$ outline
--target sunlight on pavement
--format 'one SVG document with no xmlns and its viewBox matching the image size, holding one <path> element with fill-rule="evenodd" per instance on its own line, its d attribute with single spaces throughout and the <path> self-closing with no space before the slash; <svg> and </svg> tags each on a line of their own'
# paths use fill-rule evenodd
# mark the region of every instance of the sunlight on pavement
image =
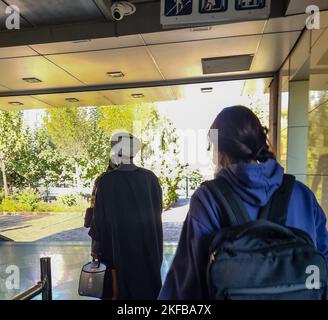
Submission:
<svg viewBox="0 0 328 320">
<path fill-rule="evenodd" d="M 178 204 L 177 202 L 177 207 L 172 208 L 168 210 L 163 213 L 162 218 L 163 223 L 166 222 L 177 222 L 183 223 L 187 215 L 189 208 L 189 200 L 187 199 L 179 199 Z"/>
<path fill-rule="evenodd" d="M 29 216 L 0 216 L 0 233 L 4 236 L 19 242 L 46 241 L 89 241 L 88 230 L 83 227 L 84 214 L 79 212 L 77 213 L 70 213 L 55 213 L 39 216 L 35 215 Z M 168 210 L 163 213 L 162 217 L 164 233 L 164 240 L 167 242 L 174 242 L 178 241 L 182 225 L 188 212 L 189 206 L 189 199 L 179 199 L 179 200 L 175 207 Z"/>
</svg>

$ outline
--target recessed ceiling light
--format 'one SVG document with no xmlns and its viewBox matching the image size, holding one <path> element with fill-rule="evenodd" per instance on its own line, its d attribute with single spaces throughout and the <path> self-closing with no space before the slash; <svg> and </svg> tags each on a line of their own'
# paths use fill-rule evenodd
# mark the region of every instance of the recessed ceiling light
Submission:
<svg viewBox="0 0 328 320">
<path fill-rule="evenodd" d="M 65 100 L 71 103 L 74 103 L 79 102 L 79 99 L 75 98 L 66 98 Z"/>
<path fill-rule="evenodd" d="M 190 29 L 190 31 L 195 32 L 203 31 L 207 31 L 211 30 L 211 26 L 201 26 L 199 27 L 194 27 Z"/>
<path fill-rule="evenodd" d="M 16 101 L 12 101 L 14 102 L 9 102 L 10 105 L 16 106 L 20 106 L 25 105 L 23 103 Z"/>
<path fill-rule="evenodd" d="M 224 73 L 231 72 L 242 71 L 246 71 L 250 70 L 254 57 L 252 53 L 247 55 L 231 56 L 227 56 L 210 58 L 206 58 L 202 59 L 203 73 L 204 74 Z"/>
<path fill-rule="evenodd" d="M 130 95 L 134 98 L 138 98 L 136 99 L 140 98 L 143 98 L 144 96 L 144 94 L 140 93 L 135 93 L 137 94 L 132 94 Z"/>
<path fill-rule="evenodd" d="M 109 77 L 116 78 L 124 77 L 125 76 L 123 72 L 119 71 L 114 71 L 116 72 L 107 72 L 107 74 Z"/>
<path fill-rule="evenodd" d="M 75 44 L 80 43 L 91 42 L 91 40 L 90 39 L 86 39 L 84 40 L 79 40 L 73 41 L 71 42 Z"/>
<path fill-rule="evenodd" d="M 212 87 L 208 87 L 204 88 L 201 88 L 201 92 L 204 93 L 210 93 L 214 90 L 213 89 Z"/>
<path fill-rule="evenodd" d="M 34 77 L 29 77 L 31 78 L 23 78 L 22 80 L 28 83 L 38 83 L 43 82 L 39 79 Z"/>
</svg>

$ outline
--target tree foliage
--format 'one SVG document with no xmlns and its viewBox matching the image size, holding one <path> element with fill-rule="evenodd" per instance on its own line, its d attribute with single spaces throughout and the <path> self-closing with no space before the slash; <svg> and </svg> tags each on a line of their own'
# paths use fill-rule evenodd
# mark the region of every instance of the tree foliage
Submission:
<svg viewBox="0 0 328 320">
<path fill-rule="evenodd" d="M 21 112 L 16 112 L 0 111 L 0 164 L 2 175 L 2 180 L 4 188 L 5 195 L 8 196 L 9 192 L 8 177 L 8 167 L 10 163 L 13 164 L 18 158 L 23 145 L 25 136 L 23 128 L 23 118 Z"/>
<path fill-rule="evenodd" d="M 45 187 L 69 185 L 78 187 L 85 186 L 90 186 L 97 176 L 106 170 L 110 154 L 110 138 L 113 133 L 124 130 L 132 133 L 141 140 L 141 151 L 136 159 L 136 163 L 154 171 L 158 176 L 163 189 L 165 207 L 167 207 L 178 198 L 177 191 L 179 183 L 185 174 L 186 165 L 180 164 L 178 158 L 179 150 L 176 130 L 170 120 L 161 118 L 155 106 L 150 105 L 141 105 L 112 106 L 95 108 L 57 108 L 47 109 L 40 127 L 31 129 L 25 127 L 21 113 L 1 113 L 0 122 L 3 133 L 0 138 L 0 157 L 5 166 L 5 171 L 11 184 L 19 189 L 26 187 L 35 189 L 41 186 Z"/>
<path fill-rule="evenodd" d="M 81 175 L 81 160 L 86 158 L 90 134 L 90 126 L 88 113 L 88 109 L 76 108 L 54 108 L 50 109 L 47 109 L 47 114 L 44 119 L 45 127 L 51 139 L 67 159 L 71 160 L 75 168 L 75 180 L 77 186 L 82 186 Z"/>
</svg>

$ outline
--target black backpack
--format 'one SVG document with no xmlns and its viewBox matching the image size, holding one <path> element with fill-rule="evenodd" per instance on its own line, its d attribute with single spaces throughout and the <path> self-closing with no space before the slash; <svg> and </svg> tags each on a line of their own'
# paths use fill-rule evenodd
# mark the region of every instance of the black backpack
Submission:
<svg viewBox="0 0 328 320">
<path fill-rule="evenodd" d="M 275 193 L 267 205 L 260 210 L 258 220 L 252 222 L 241 200 L 233 190 L 228 181 L 221 177 L 204 183 L 216 198 L 221 212 L 220 221 L 222 228 L 215 236 L 210 247 L 207 279 L 210 299 L 215 300 L 322 300 L 327 298 L 327 265 L 324 257 L 315 247 L 309 236 L 301 230 L 285 226 L 289 202 L 295 180 L 295 176 L 285 175 L 282 185 Z"/>
</svg>

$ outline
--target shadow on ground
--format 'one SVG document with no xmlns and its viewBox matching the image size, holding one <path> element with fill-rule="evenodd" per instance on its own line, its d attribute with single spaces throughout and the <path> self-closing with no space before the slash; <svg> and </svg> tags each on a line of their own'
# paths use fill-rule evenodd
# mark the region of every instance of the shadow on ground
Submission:
<svg viewBox="0 0 328 320">
<path fill-rule="evenodd" d="M 37 242 L 42 242 L 46 241 L 47 242 L 66 241 L 75 242 L 75 241 L 80 242 L 90 241 L 88 234 L 89 229 L 84 228 L 78 228 L 71 230 L 60 232 L 41 239 L 37 240 Z M 180 235 L 182 227 L 182 222 L 163 222 L 163 232 L 164 242 L 178 242 Z"/>
<path fill-rule="evenodd" d="M 30 221 L 42 218 L 44 216 L 18 216 L 20 215 L 14 216 L 9 215 L 7 216 L 0 216 L 0 233 L 2 230 L 2 232 L 7 230 L 10 229 L 18 229 L 26 226 L 28 223 Z"/>
</svg>

